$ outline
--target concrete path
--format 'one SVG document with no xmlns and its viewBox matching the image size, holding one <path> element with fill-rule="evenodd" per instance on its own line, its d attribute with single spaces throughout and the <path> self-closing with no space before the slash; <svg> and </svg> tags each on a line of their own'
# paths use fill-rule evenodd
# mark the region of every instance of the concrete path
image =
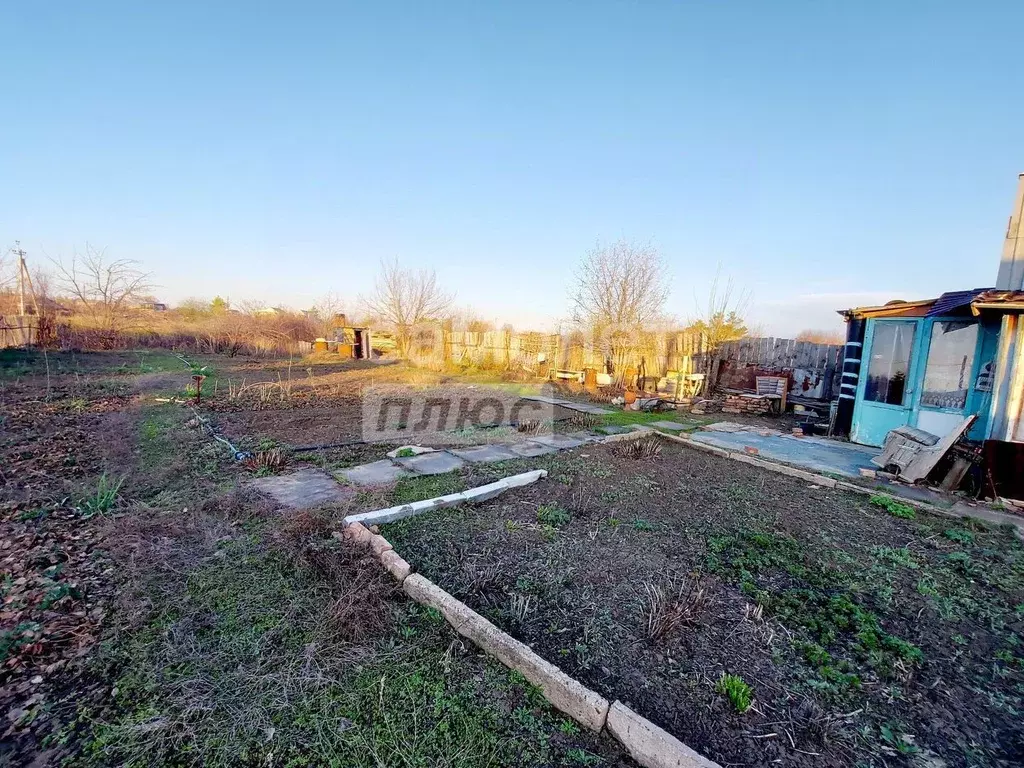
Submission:
<svg viewBox="0 0 1024 768">
<path fill-rule="evenodd" d="M 316 469 L 309 468 L 286 474 L 255 478 L 250 483 L 251 487 L 268 495 L 281 505 L 295 509 L 306 509 L 330 503 L 344 503 L 356 496 L 356 491 L 350 487 L 342 486 L 326 473 Z"/>
<path fill-rule="evenodd" d="M 776 434 L 762 435 L 752 427 L 750 431 L 697 431 L 690 436 L 693 441 L 736 452 L 746 452 L 746 448 L 757 448 L 757 454 L 763 458 L 783 462 L 818 472 L 831 473 L 851 477 L 860 477 L 860 468 L 877 469 L 869 460 L 878 453 L 877 449 L 816 437 L 797 437 L 792 435 Z"/>
<path fill-rule="evenodd" d="M 591 404 L 586 403 L 582 403 L 540 395 L 524 395 L 521 399 L 544 403 L 551 405 L 555 405 L 578 412 L 596 415 L 606 415 L 614 412 L 611 410 Z"/>
</svg>

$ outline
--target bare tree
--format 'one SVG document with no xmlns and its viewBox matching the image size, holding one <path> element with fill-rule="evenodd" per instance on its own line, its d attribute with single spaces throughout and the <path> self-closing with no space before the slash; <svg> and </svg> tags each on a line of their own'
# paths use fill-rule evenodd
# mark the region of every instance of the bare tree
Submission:
<svg viewBox="0 0 1024 768">
<path fill-rule="evenodd" d="M 720 264 L 704 301 L 695 295 L 697 314 L 687 329 L 700 332 L 708 349 L 713 350 L 719 347 L 722 343 L 745 337 L 748 331 L 745 316 L 751 301 L 751 295 L 749 291 L 737 287 L 732 277 L 722 280 Z"/>
<path fill-rule="evenodd" d="M 129 307 L 147 293 L 151 286 L 149 274 L 139 269 L 137 261 L 129 259 L 108 260 L 104 250 L 96 250 L 87 244 L 85 254 L 74 253 L 69 265 L 60 260 L 52 260 L 57 270 L 57 280 L 62 290 L 81 305 L 85 311 L 104 327 L 110 329 L 115 327 Z"/>
<path fill-rule="evenodd" d="M 307 314 L 308 318 L 316 327 L 317 334 L 322 337 L 327 337 L 336 326 L 336 316 L 343 313 L 347 303 L 339 295 L 333 292 L 329 292 L 319 299 Z"/>
<path fill-rule="evenodd" d="M 393 328 L 398 353 L 405 359 L 409 355 L 414 327 L 427 320 L 439 318 L 447 311 L 453 300 L 452 295 L 442 290 L 438 284 L 435 272 L 425 270 L 415 271 L 402 269 L 397 260 L 390 263 L 382 262 L 381 273 L 375 281 L 374 294 L 362 300 L 367 312 Z"/>
<path fill-rule="evenodd" d="M 582 259 L 576 271 L 575 284 L 570 295 L 574 321 L 591 334 L 613 370 L 620 370 L 627 359 L 645 346 L 644 335 L 665 320 L 664 312 L 669 290 L 667 269 L 659 251 L 651 244 L 638 244 L 620 240 L 609 246 L 597 245 Z"/>
</svg>

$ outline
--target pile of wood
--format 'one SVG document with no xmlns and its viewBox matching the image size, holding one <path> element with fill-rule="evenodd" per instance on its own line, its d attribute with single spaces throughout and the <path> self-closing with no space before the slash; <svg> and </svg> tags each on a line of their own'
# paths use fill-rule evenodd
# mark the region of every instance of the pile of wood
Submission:
<svg viewBox="0 0 1024 768">
<path fill-rule="evenodd" d="M 770 398 L 754 395 L 730 394 L 727 395 L 722 408 L 723 413 L 737 414 L 768 415 L 772 410 L 772 403 Z"/>
</svg>

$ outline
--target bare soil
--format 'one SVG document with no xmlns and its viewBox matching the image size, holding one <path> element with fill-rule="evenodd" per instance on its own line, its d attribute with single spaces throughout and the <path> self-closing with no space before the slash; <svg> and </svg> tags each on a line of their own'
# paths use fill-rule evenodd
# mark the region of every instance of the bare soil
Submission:
<svg viewBox="0 0 1024 768">
<path fill-rule="evenodd" d="M 36 354 L 7 351 L 0 355 L 0 556 L 3 604 L 0 610 L 0 711 L 4 716 L 0 765 L 423 765 L 454 766 L 632 765 L 611 738 L 584 733 L 550 708 L 532 687 L 460 640 L 441 619 L 405 599 L 374 559 L 350 550 L 331 536 L 339 509 L 310 514 L 284 513 L 245 489 L 252 473 L 233 461 L 229 451 L 198 429 L 185 394 L 190 372 L 178 358 L 166 353 Z M 337 382 L 311 386 L 307 397 L 288 398 L 293 433 L 266 432 L 280 443 L 306 434 L 318 414 L 336 407 L 342 421 L 358 413 L 358 403 L 347 394 L 380 369 L 320 368 Z M 203 357 L 214 383 L 242 373 L 275 382 L 283 364 Z M 215 397 L 199 411 L 211 419 L 249 415 L 256 407 Z M 317 453 L 313 462 L 355 462 L 387 449 L 379 446 Z M 254 426 L 236 433 L 253 446 L 262 439 Z"/>
<path fill-rule="evenodd" d="M 384 534 L 417 569 L 607 697 L 622 700 L 699 751 L 724 765 L 1017 765 L 1024 761 L 1024 730 L 1019 717 L 1024 701 L 1024 548 L 1010 531 L 919 513 L 909 520 L 854 496 L 666 442 L 659 457 L 643 462 L 619 457 L 611 446 L 591 446 L 534 461 L 475 468 L 461 480 L 467 486 L 528 467 L 547 467 L 550 478 L 479 507 L 440 511 L 385 526 Z M 753 688 L 753 706 L 743 713 L 715 688 L 724 673 L 738 675 Z"/>
</svg>

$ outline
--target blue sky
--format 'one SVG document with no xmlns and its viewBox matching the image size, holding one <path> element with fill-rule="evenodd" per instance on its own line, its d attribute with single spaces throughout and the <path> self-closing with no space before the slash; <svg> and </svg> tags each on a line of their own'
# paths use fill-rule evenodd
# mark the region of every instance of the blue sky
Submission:
<svg viewBox="0 0 1024 768">
<path fill-rule="evenodd" d="M 574 264 L 596 241 L 623 237 L 655 243 L 671 265 L 673 314 L 686 318 L 719 264 L 754 296 L 751 318 L 776 335 L 837 322 L 835 307 L 992 284 L 1018 173 L 1024 171 L 1024 112 L 1017 56 L 1024 3 L 915 1 L 835 3 L 778 2 L 83 3 L 5 3 L 0 11 L 0 84 L 5 116 L 0 123 L 0 246 L 20 239 L 30 258 L 67 255 L 88 241 L 114 256 L 137 258 L 152 272 L 164 300 L 217 294 L 303 308 L 329 290 L 353 299 L 369 289 L 380 258 L 436 269 L 442 282 L 486 317 L 538 326 L 565 315 Z"/>
</svg>

